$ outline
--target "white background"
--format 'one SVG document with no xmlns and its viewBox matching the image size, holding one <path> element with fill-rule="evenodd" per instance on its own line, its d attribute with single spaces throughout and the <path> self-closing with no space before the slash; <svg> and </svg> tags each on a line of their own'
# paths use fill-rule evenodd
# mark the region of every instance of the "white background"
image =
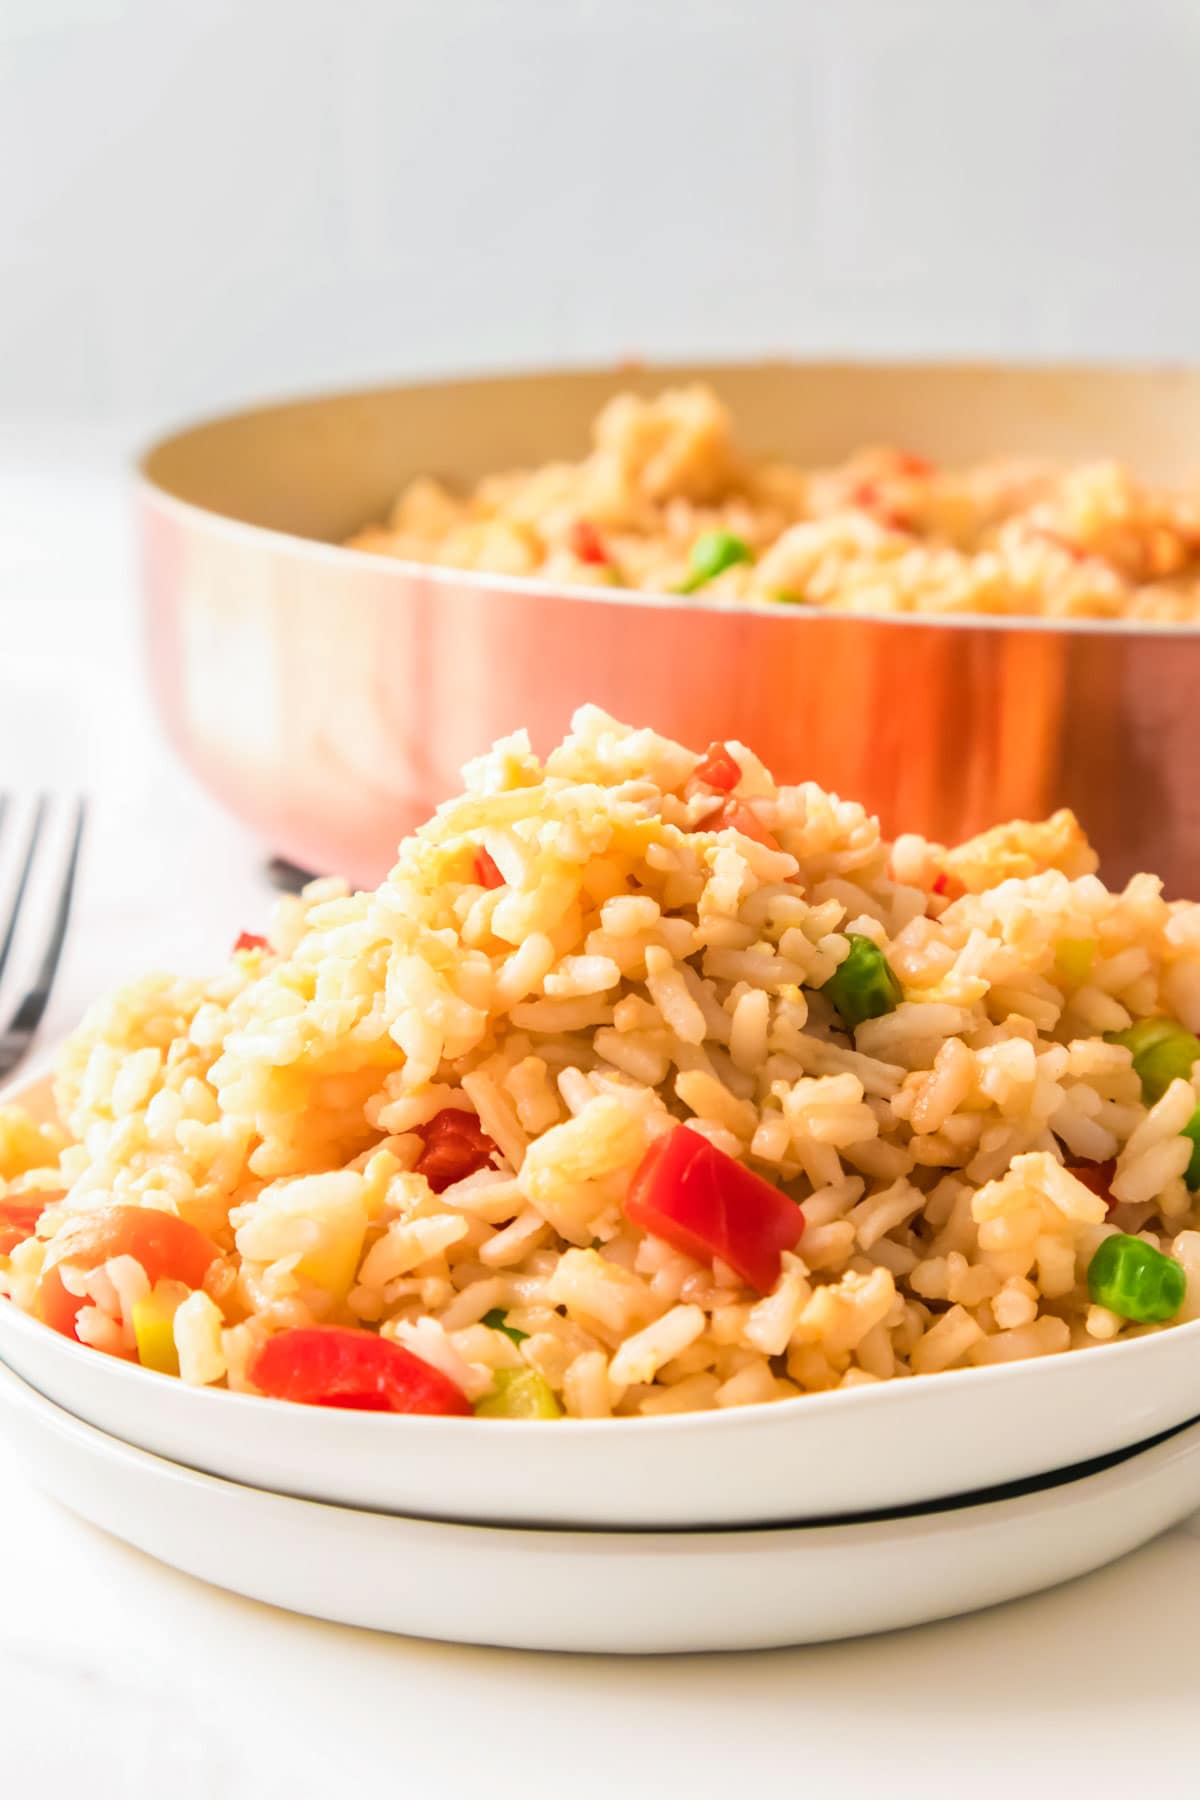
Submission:
<svg viewBox="0 0 1200 1800">
<path fill-rule="evenodd" d="M 0 4 L 0 415 L 168 422 L 248 397 L 421 370 L 687 351 L 838 350 L 1192 356 L 1200 345 L 1200 238 L 1195 186 L 1200 144 L 1200 6 L 1187 0 L 3 0 Z"/>
</svg>

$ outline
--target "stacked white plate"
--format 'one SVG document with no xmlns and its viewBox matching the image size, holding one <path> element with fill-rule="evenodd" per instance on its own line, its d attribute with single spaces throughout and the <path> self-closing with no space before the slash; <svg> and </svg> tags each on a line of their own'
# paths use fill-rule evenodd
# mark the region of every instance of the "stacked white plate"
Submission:
<svg viewBox="0 0 1200 1800">
<path fill-rule="evenodd" d="M 1200 1322 L 1095 1350 L 704 1415 L 557 1424 L 393 1416 L 300 1406 L 195 1388 L 83 1348 L 0 1301 L 0 1424 L 46 1490 L 86 1518 L 176 1567 L 254 1598 L 337 1621 L 444 1639 L 542 1649 L 651 1652 L 767 1647 L 863 1634 L 979 1608 L 1080 1575 L 1143 1543 L 1200 1505 L 1200 1422 L 1195 1422 Z"/>
<path fill-rule="evenodd" d="M 520 1648 L 639 1653 L 770 1647 L 876 1632 L 983 1607 L 1081 1575 L 1145 1542 L 1200 1505 L 1200 1422 L 1077 1467 L 946 1500 L 790 1523 L 614 1529 L 568 1522 L 555 1526 L 451 1521 L 400 1510 L 312 1499 L 202 1471 L 100 1429 L 55 1402 L 10 1368 L 0 1367 L 0 1428 L 48 1493 L 85 1518 L 179 1569 L 245 1595 L 317 1617 L 413 1635 Z M 224 1439 L 230 1464 L 275 1466 L 264 1415 L 312 1423 L 314 1449 L 333 1420 L 378 1433 L 377 1454 L 357 1474 L 421 1477 L 422 1489 L 466 1477 L 471 1459 L 459 1444 L 443 1459 L 430 1428 L 455 1421 L 413 1421 L 239 1402 L 237 1396 L 211 1395 L 226 1416 Z M 471 1487 L 442 1494 L 461 1513 L 472 1503 L 501 1512 L 529 1487 L 522 1466 L 527 1434 L 517 1426 L 462 1421 L 484 1448 Z M 706 1488 L 715 1505 L 738 1448 L 719 1428 L 711 1436 Z M 164 1405 L 184 1395 L 178 1384 L 63 1346 L 82 1365 L 87 1358 L 162 1392 Z M 533 1427 L 570 1465 L 578 1427 Z M 314 1460 L 301 1487 L 337 1485 L 341 1469 Z M 0 1350 L 32 1325 L 0 1306 Z M 753 1426 L 783 1408 L 769 1408 L 747 1420 Z M 804 1420 L 793 1416 L 789 1430 L 804 1438 Z M 604 1514 L 603 1490 L 586 1510 Z M 615 1428 L 614 1463 L 626 1454 Z M 79 1381 L 79 1404 L 87 1406 L 88 1381 Z M 482 1468 L 499 1488 L 477 1484 Z"/>
</svg>

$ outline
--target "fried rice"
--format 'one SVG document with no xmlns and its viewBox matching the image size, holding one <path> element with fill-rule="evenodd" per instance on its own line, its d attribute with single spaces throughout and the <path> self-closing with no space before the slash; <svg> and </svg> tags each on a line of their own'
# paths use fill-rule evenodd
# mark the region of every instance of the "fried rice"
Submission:
<svg viewBox="0 0 1200 1800">
<path fill-rule="evenodd" d="M 149 974 L 94 1009 L 60 1056 L 54 1125 L 0 1111 L 0 1219 L 41 1216 L 0 1243 L 0 1292 L 44 1318 L 47 1273 L 58 1268 L 72 1293 L 74 1335 L 98 1351 L 147 1361 L 136 1313 L 163 1284 L 131 1254 L 72 1268 L 71 1234 L 117 1207 L 151 1209 L 194 1226 L 217 1251 L 199 1287 L 175 1286 L 167 1327 L 183 1380 L 252 1392 L 264 1345 L 312 1325 L 354 1327 L 404 1347 L 484 1412 L 513 1375 L 536 1375 L 549 1416 L 653 1415 L 727 1407 L 1080 1349 L 1156 1328 L 1096 1301 L 1087 1276 L 1100 1244 L 1115 1235 L 1171 1257 L 1187 1288 L 1174 1320 L 1200 1317 L 1200 1222 L 1188 1178 L 1200 1089 L 1190 1068 L 1149 1098 L 1122 1031 L 1157 1014 L 1200 1029 L 1200 905 L 1167 902 L 1151 874 L 1110 893 L 1072 815 L 1006 827 L 952 850 L 909 835 L 888 843 L 863 808 L 807 784 L 779 788 L 746 745 L 715 746 L 706 757 L 586 706 L 543 764 L 520 732 L 465 769 L 465 791 L 401 846 L 395 868 L 374 893 L 322 879 L 279 905 L 267 940 L 245 939 L 211 979 Z M 751 1283 L 721 1256 L 643 1228 L 626 1210 L 653 1148 L 679 1130 L 797 1220 L 767 1282 Z M 889 971 L 886 1004 L 849 1026 L 837 977 L 853 953 Z M 465 1135 L 478 1148 L 466 1174 L 431 1154 Z"/>
<path fill-rule="evenodd" d="M 545 579 L 560 584 L 697 592 L 702 599 L 813 606 L 860 613 L 968 613 L 1193 623 L 1200 615 L 1200 483 L 1177 492 L 1149 487 L 1116 461 L 1101 460 L 1066 468 L 1011 458 L 960 468 L 939 468 L 907 448 L 866 447 L 833 468 L 807 468 L 748 454 L 736 443 L 729 414 L 713 391 L 698 385 L 643 399 L 629 393 L 612 399 L 594 422 L 592 450 L 584 459 L 488 476 L 464 495 L 429 477 L 407 485 L 386 521 L 365 527 L 349 541 L 352 547 L 410 560 Z M 724 545 L 727 561 L 709 579 L 696 577 L 715 541 Z"/>
</svg>

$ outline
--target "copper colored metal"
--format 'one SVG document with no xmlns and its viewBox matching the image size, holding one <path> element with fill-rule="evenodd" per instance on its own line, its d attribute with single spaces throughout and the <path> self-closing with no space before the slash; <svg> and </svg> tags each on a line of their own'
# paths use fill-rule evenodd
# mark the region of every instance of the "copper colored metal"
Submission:
<svg viewBox="0 0 1200 1800">
<path fill-rule="evenodd" d="M 811 778 L 878 811 L 888 833 L 911 829 L 951 842 L 999 820 L 1073 806 L 1094 840 L 1111 883 L 1145 867 L 1164 875 L 1169 895 L 1200 894 L 1200 631 L 968 618 L 871 618 L 612 594 L 405 564 L 334 547 L 354 527 L 383 513 L 405 478 L 427 468 L 465 481 L 489 469 L 581 451 L 588 418 L 610 391 L 700 377 L 727 393 L 746 442 L 803 460 L 834 457 L 865 441 L 897 441 L 946 460 L 1016 452 L 1076 458 L 1112 454 L 1157 477 L 1188 472 L 1200 440 L 1200 376 L 1186 372 L 763 365 L 517 378 L 386 390 L 247 413 L 167 439 L 144 459 L 139 502 L 153 686 L 170 735 L 198 776 L 284 856 L 372 882 L 389 866 L 397 840 L 457 786 L 460 764 L 520 725 L 542 751 L 562 735 L 574 707 L 586 700 L 702 747 L 715 736 L 747 740 L 783 780 Z"/>
</svg>

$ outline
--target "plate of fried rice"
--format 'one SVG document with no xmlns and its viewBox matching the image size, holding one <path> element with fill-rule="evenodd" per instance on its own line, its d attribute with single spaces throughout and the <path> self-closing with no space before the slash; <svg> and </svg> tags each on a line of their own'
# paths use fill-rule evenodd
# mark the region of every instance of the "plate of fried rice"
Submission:
<svg viewBox="0 0 1200 1800">
<path fill-rule="evenodd" d="M 52 1090 L 33 1082 L 0 1116 L 0 1357 L 52 1400 L 129 1443 L 257 1487 L 436 1518 L 578 1525 L 718 1524 L 821 1516 L 928 1500 L 1042 1472 L 1136 1443 L 1191 1417 L 1200 1312 L 1200 906 L 1166 900 L 1151 874 L 1110 892 L 1072 815 L 1015 823 L 953 848 L 908 835 L 888 842 L 863 808 L 807 784 L 779 787 L 745 743 L 690 749 L 585 706 L 544 762 L 518 731 L 465 769 L 465 789 L 401 846 L 394 869 L 372 893 L 321 880 L 280 906 L 265 936 L 245 932 L 212 977 L 145 976 L 95 1008 L 59 1054 Z"/>
</svg>

